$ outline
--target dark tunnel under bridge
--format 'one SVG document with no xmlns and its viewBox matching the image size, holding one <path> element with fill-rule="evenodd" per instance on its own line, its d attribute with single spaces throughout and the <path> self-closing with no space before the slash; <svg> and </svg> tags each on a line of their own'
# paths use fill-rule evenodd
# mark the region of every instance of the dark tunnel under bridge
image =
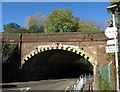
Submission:
<svg viewBox="0 0 120 92">
<path fill-rule="evenodd" d="M 89 60 L 84 58 L 84 54 L 83 56 L 80 56 L 80 55 L 73 52 L 68 51 L 59 49 L 51 49 L 53 50 L 49 50 L 41 52 L 42 53 L 37 54 L 30 58 L 23 64 L 22 69 L 24 72 L 24 74 L 27 80 L 36 80 L 47 79 L 51 79 L 68 78 L 77 78 L 82 74 L 89 73 L 93 73 L 93 65 L 88 61 Z"/>
</svg>

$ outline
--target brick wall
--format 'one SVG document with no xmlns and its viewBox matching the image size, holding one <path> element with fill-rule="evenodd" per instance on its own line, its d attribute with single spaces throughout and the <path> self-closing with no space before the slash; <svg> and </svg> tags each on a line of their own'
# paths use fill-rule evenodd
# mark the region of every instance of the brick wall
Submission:
<svg viewBox="0 0 120 92">
<path fill-rule="evenodd" d="M 102 63 L 106 61 L 106 56 L 107 56 L 105 52 L 106 43 L 107 39 L 104 34 L 104 32 L 95 32 L 93 33 L 89 32 L 85 33 L 81 32 L 73 33 L 75 32 L 71 33 L 69 32 L 67 33 L 51 33 L 47 34 L 41 33 L 23 34 L 22 34 L 22 38 L 20 41 L 21 35 L 21 34 L 13 33 L 15 34 L 3 34 L 2 36 L 2 40 L 8 42 L 13 43 L 17 43 L 19 44 L 21 40 L 22 42 L 21 54 L 21 58 L 22 58 L 27 54 L 31 52 L 31 51 L 36 49 L 37 46 L 42 45 L 48 45 L 53 43 L 54 42 L 63 43 L 61 44 L 68 45 L 77 45 L 82 48 L 85 52 L 91 54 L 94 59 L 100 63 Z M 119 38 L 120 40 L 120 35 Z"/>
</svg>

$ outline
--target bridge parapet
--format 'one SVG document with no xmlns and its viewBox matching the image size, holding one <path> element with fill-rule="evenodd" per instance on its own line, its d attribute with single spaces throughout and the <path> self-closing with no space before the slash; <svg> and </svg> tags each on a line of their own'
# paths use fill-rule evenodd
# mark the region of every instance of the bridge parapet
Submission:
<svg viewBox="0 0 120 92">
<path fill-rule="evenodd" d="M 10 43 L 19 43 L 20 41 L 20 35 L 22 34 L 14 33 L 2 33 L 2 41 L 4 41 Z"/>
<path fill-rule="evenodd" d="M 47 34 L 43 33 L 28 33 L 30 34 L 26 33 L 22 34 L 22 39 L 21 39 L 23 43 L 30 42 L 28 43 L 33 42 L 60 42 L 58 41 L 62 42 L 66 42 L 70 41 L 73 42 L 78 41 L 76 42 L 80 41 L 78 42 L 93 41 L 106 41 L 107 39 L 104 34 L 104 32 L 68 32 L 66 33 L 45 33 Z M 2 37 L 4 41 L 12 43 L 20 42 L 21 34 L 16 33 L 12 33 L 8 34 L 3 33 Z M 120 35 L 119 38 L 117 39 L 120 39 Z"/>
<path fill-rule="evenodd" d="M 3 32 L 2 39 L 3 43 L 5 41 L 9 43 L 19 43 L 23 45 L 19 45 L 21 49 L 21 58 L 22 58 L 29 53 L 35 49 L 39 46 L 44 45 L 49 45 L 55 42 L 56 43 L 60 43 L 64 45 L 71 45 L 78 46 L 85 51 L 85 52 L 91 54 L 89 55 L 93 55 L 94 59 L 101 62 L 106 60 L 102 57 L 106 57 L 105 48 L 107 45 L 106 41 L 108 40 L 107 36 L 106 38 L 104 32 L 70 32 L 64 33 L 64 32 L 62 33 L 45 33 L 47 34 L 43 33 L 32 33 L 26 34 L 28 33 L 20 34 L 16 33 L 8 34 L 4 34 Z M 118 39 L 120 39 L 120 34 L 119 37 Z M 101 59 L 102 58 L 102 61 Z"/>
</svg>

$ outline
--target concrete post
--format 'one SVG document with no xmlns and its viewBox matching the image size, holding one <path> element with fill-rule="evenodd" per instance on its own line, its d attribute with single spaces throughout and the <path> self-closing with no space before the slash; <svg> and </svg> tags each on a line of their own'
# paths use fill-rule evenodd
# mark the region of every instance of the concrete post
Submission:
<svg viewBox="0 0 120 92">
<path fill-rule="evenodd" d="M 97 74 L 98 76 L 97 71 L 97 65 L 96 63 L 93 67 L 94 79 L 93 86 L 93 90 L 99 90 L 98 82 L 98 78 Z"/>
</svg>

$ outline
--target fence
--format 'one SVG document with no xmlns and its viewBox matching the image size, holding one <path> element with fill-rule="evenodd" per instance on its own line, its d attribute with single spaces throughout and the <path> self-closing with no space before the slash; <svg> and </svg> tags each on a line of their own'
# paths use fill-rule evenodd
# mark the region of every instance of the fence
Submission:
<svg viewBox="0 0 120 92">
<path fill-rule="evenodd" d="M 112 62 L 111 62 L 105 65 L 99 65 L 98 68 L 98 73 L 99 85 L 100 89 L 105 90 L 113 90 L 114 86 L 113 82 L 114 83 L 113 75 L 113 71 Z"/>
<path fill-rule="evenodd" d="M 82 89 L 82 88 L 88 80 L 94 79 L 93 78 L 91 74 L 84 74 L 80 76 L 76 81 L 72 87 L 72 92 L 77 92 Z"/>
</svg>

